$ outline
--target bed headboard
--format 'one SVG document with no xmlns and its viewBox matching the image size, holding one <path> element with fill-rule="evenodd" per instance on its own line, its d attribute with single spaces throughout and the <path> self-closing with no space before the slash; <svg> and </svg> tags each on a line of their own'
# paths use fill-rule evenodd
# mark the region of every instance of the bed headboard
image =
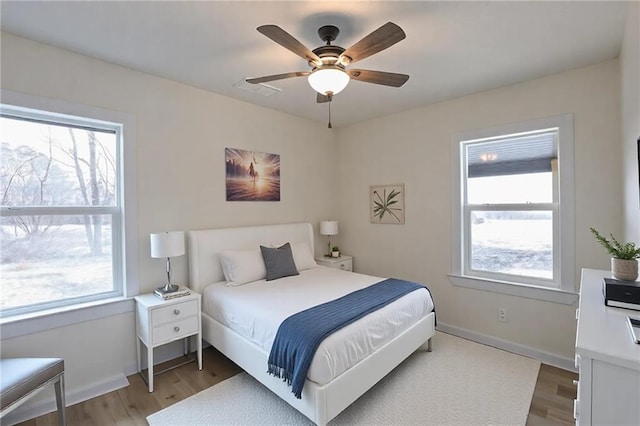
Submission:
<svg viewBox="0 0 640 426">
<path fill-rule="evenodd" d="M 218 253 L 224 250 L 239 250 L 257 248 L 261 245 L 281 244 L 287 242 L 293 243 L 300 242 L 308 242 L 312 253 L 314 253 L 314 237 L 312 225 L 308 223 L 269 225 L 188 231 L 189 269 L 190 288 L 197 292 L 201 293 L 206 286 L 212 283 L 224 281 L 224 277 Z"/>
</svg>

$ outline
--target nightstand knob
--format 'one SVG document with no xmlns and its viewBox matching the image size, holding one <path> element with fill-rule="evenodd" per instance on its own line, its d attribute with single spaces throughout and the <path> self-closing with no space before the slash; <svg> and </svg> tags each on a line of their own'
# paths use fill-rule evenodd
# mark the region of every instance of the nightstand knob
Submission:
<svg viewBox="0 0 640 426">
<path fill-rule="evenodd" d="M 176 309 L 173 311 L 175 315 L 179 315 L 180 314 L 180 310 L 178 309 Z"/>
<path fill-rule="evenodd" d="M 179 326 L 175 326 L 174 329 L 175 332 L 179 332 L 180 331 L 180 327 Z"/>
</svg>

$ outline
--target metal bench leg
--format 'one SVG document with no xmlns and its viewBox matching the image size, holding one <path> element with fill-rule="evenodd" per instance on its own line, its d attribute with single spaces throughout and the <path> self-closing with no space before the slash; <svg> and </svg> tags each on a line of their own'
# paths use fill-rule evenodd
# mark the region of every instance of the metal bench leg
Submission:
<svg viewBox="0 0 640 426">
<path fill-rule="evenodd" d="M 65 400 L 64 379 L 64 373 L 59 378 L 54 384 L 55 393 L 56 399 L 57 410 L 58 426 L 66 426 L 66 404 Z"/>
<path fill-rule="evenodd" d="M 429 338 L 427 342 L 427 352 L 432 352 L 432 338 Z"/>
</svg>

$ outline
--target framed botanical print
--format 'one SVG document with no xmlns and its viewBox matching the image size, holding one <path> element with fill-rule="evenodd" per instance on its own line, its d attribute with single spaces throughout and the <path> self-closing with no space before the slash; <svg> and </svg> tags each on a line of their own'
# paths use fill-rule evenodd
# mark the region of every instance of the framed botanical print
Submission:
<svg viewBox="0 0 640 426">
<path fill-rule="evenodd" d="M 381 224 L 405 224 L 404 194 L 404 184 L 397 184 L 395 185 L 379 185 L 370 187 L 370 222 Z"/>
</svg>

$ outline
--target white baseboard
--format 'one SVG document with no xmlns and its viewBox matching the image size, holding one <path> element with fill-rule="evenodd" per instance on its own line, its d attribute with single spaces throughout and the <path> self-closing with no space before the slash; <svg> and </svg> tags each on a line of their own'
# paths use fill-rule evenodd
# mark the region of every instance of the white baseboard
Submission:
<svg viewBox="0 0 640 426">
<path fill-rule="evenodd" d="M 573 359 L 564 357 L 516 343 L 489 336 L 465 329 L 459 327 L 446 324 L 438 320 L 437 330 L 479 343 L 538 360 L 543 363 L 570 371 L 577 372 Z"/>
<path fill-rule="evenodd" d="M 129 385 L 127 376 L 137 373 L 137 363 L 125 366 L 122 373 L 103 380 L 94 384 L 77 389 L 71 389 L 67 386 L 65 394 L 67 407 L 105 394 L 119 389 Z M 51 385 L 51 390 L 42 392 L 50 392 L 50 396 L 45 399 L 35 399 L 32 401 L 28 401 L 2 419 L 2 425 L 11 425 L 25 421 L 57 410 L 53 388 Z M 175 342 L 159 347 L 154 350 L 154 365 L 160 364 L 166 361 L 177 358 L 182 356 L 183 346 L 182 341 Z M 146 370 L 146 353 L 143 356 L 142 368 Z M 191 351 L 195 350 L 195 345 L 191 344 Z"/>
<path fill-rule="evenodd" d="M 447 324 L 438 321 L 437 330 L 479 343 L 538 360 L 546 364 L 567 370 L 576 372 L 574 360 L 519 344 Z M 92 385 L 66 392 L 66 405 L 70 406 L 124 387 L 129 385 L 126 375 L 137 373 L 137 365 L 130 365 L 124 368 L 124 372 Z M 51 390 L 51 397 L 45 400 L 36 400 L 32 403 L 28 402 L 3 418 L 2 424 L 10 425 L 28 420 L 56 410 L 55 399 Z M 177 342 L 159 349 L 154 355 L 154 365 L 177 357 L 182 356 L 182 342 Z"/>
<path fill-rule="evenodd" d="M 129 382 L 124 374 L 118 374 L 102 381 L 85 387 L 65 392 L 66 401 L 66 405 L 69 406 L 116 390 L 128 386 Z M 13 411 L 3 418 L 2 424 L 11 425 L 21 422 L 52 412 L 56 411 L 56 403 L 52 385 L 51 387 L 51 395 L 48 399 L 40 400 L 28 401 L 23 405 Z"/>
</svg>

